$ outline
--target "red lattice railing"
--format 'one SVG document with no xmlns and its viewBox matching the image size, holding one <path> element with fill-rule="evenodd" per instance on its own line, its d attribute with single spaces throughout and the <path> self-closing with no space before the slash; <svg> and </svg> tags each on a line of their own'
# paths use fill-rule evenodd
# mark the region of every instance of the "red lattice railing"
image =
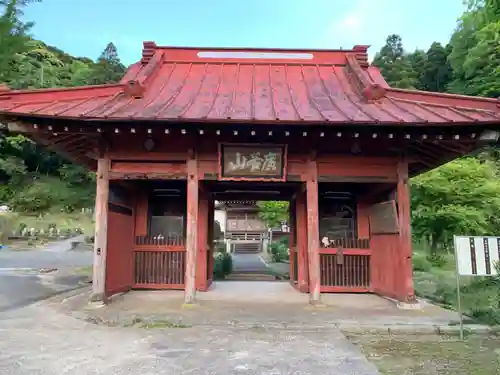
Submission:
<svg viewBox="0 0 500 375">
<path fill-rule="evenodd" d="M 134 288 L 176 289 L 184 289 L 185 265 L 185 251 L 156 251 L 143 250 L 134 252 Z"/>
<path fill-rule="evenodd" d="M 321 290 L 327 292 L 343 292 L 362 292 L 369 291 L 370 287 L 370 255 L 325 254 L 320 254 L 320 270 Z"/>
<path fill-rule="evenodd" d="M 139 246 L 163 246 L 180 247 L 184 246 L 185 242 L 184 238 L 179 236 L 169 236 L 165 237 L 161 236 L 136 236 L 135 240 L 135 244 Z"/>
</svg>

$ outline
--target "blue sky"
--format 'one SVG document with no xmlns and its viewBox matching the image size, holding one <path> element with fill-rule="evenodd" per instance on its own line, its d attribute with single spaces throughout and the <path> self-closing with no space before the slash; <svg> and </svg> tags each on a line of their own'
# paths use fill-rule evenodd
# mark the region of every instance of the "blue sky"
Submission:
<svg viewBox="0 0 500 375">
<path fill-rule="evenodd" d="M 26 10 L 24 19 L 36 22 L 33 32 L 34 36 L 73 55 L 97 58 L 108 42 L 114 42 L 123 62 L 128 65 L 140 59 L 142 40 L 153 40 L 159 45 L 213 47 L 318 48 L 350 48 L 356 44 L 369 44 L 371 56 L 382 46 L 387 35 L 394 33 L 401 35 L 406 49 L 427 48 L 434 41 L 447 42 L 464 7 L 461 0 L 209 0 L 44 0 L 39 4 L 32 4 Z"/>
</svg>

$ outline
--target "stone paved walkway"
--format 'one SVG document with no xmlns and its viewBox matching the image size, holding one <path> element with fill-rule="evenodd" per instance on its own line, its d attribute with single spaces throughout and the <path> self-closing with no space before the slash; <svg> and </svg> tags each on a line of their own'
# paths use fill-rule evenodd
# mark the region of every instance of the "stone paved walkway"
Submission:
<svg viewBox="0 0 500 375">
<path fill-rule="evenodd" d="M 118 375 L 139 374 L 143 375 L 164 374 L 180 375 L 273 374 L 377 375 L 377 371 L 338 330 L 291 330 L 252 328 L 240 329 L 232 327 L 205 327 L 157 329 L 110 327 L 94 325 L 61 313 L 44 304 L 38 304 L 19 310 L 0 314 L 0 374 L 5 375 L 85 375 L 95 374 Z"/>
<path fill-rule="evenodd" d="M 244 272 L 259 273 L 267 273 L 268 269 L 267 265 L 262 261 L 259 254 L 241 254 L 233 253 L 231 254 L 233 265 L 233 272 L 236 273 Z"/>
</svg>

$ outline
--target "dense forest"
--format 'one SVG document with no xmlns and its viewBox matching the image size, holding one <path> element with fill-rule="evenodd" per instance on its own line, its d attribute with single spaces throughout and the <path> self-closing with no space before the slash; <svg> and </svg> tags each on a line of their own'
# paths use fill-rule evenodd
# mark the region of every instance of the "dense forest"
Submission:
<svg viewBox="0 0 500 375">
<path fill-rule="evenodd" d="M 497 39 L 500 34 L 500 0 L 470 0 L 458 22 L 450 41 L 445 46 L 435 41 L 427 50 L 405 51 L 402 38 L 396 34 L 388 36 L 386 43 L 376 55 L 373 64 L 379 67 L 389 84 L 395 87 L 493 97 L 500 97 L 500 44 Z M 435 252 L 448 248 L 453 234 L 461 233 L 476 234 L 500 234 L 500 219 L 496 216 L 500 209 L 499 156 L 493 148 L 474 156 L 455 161 L 412 180 L 413 204 L 413 230 L 417 237 L 429 239 Z M 96 61 L 86 57 L 75 57 L 30 36 L 32 24 L 21 21 L 22 11 L 32 0 L 0 0 L 0 82 L 16 89 L 71 86 L 117 82 L 125 71 L 114 45 L 110 42 Z M 54 208 L 68 210 L 92 206 L 94 183 L 92 174 L 45 150 L 23 137 L 10 135 L 4 129 L 0 136 L 0 204 L 7 204 L 19 211 L 42 212 Z"/>
</svg>

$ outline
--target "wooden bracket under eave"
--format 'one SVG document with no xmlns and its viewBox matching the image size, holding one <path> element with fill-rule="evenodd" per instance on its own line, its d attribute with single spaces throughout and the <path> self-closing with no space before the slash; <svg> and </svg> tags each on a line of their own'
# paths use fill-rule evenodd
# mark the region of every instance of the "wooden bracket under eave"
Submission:
<svg viewBox="0 0 500 375">
<path fill-rule="evenodd" d="M 355 84 L 360 91 L 364 98 L 369 101 L 378 100 L 382 98 L 386 95 L 387 90 L 382 86 L 372 81 L 369 77 L 367 73 L 360 65 L 356 57 L 351 55 L 346 56 L 347 61 L 346 65 L 353 79 Z"/>
</svg>

